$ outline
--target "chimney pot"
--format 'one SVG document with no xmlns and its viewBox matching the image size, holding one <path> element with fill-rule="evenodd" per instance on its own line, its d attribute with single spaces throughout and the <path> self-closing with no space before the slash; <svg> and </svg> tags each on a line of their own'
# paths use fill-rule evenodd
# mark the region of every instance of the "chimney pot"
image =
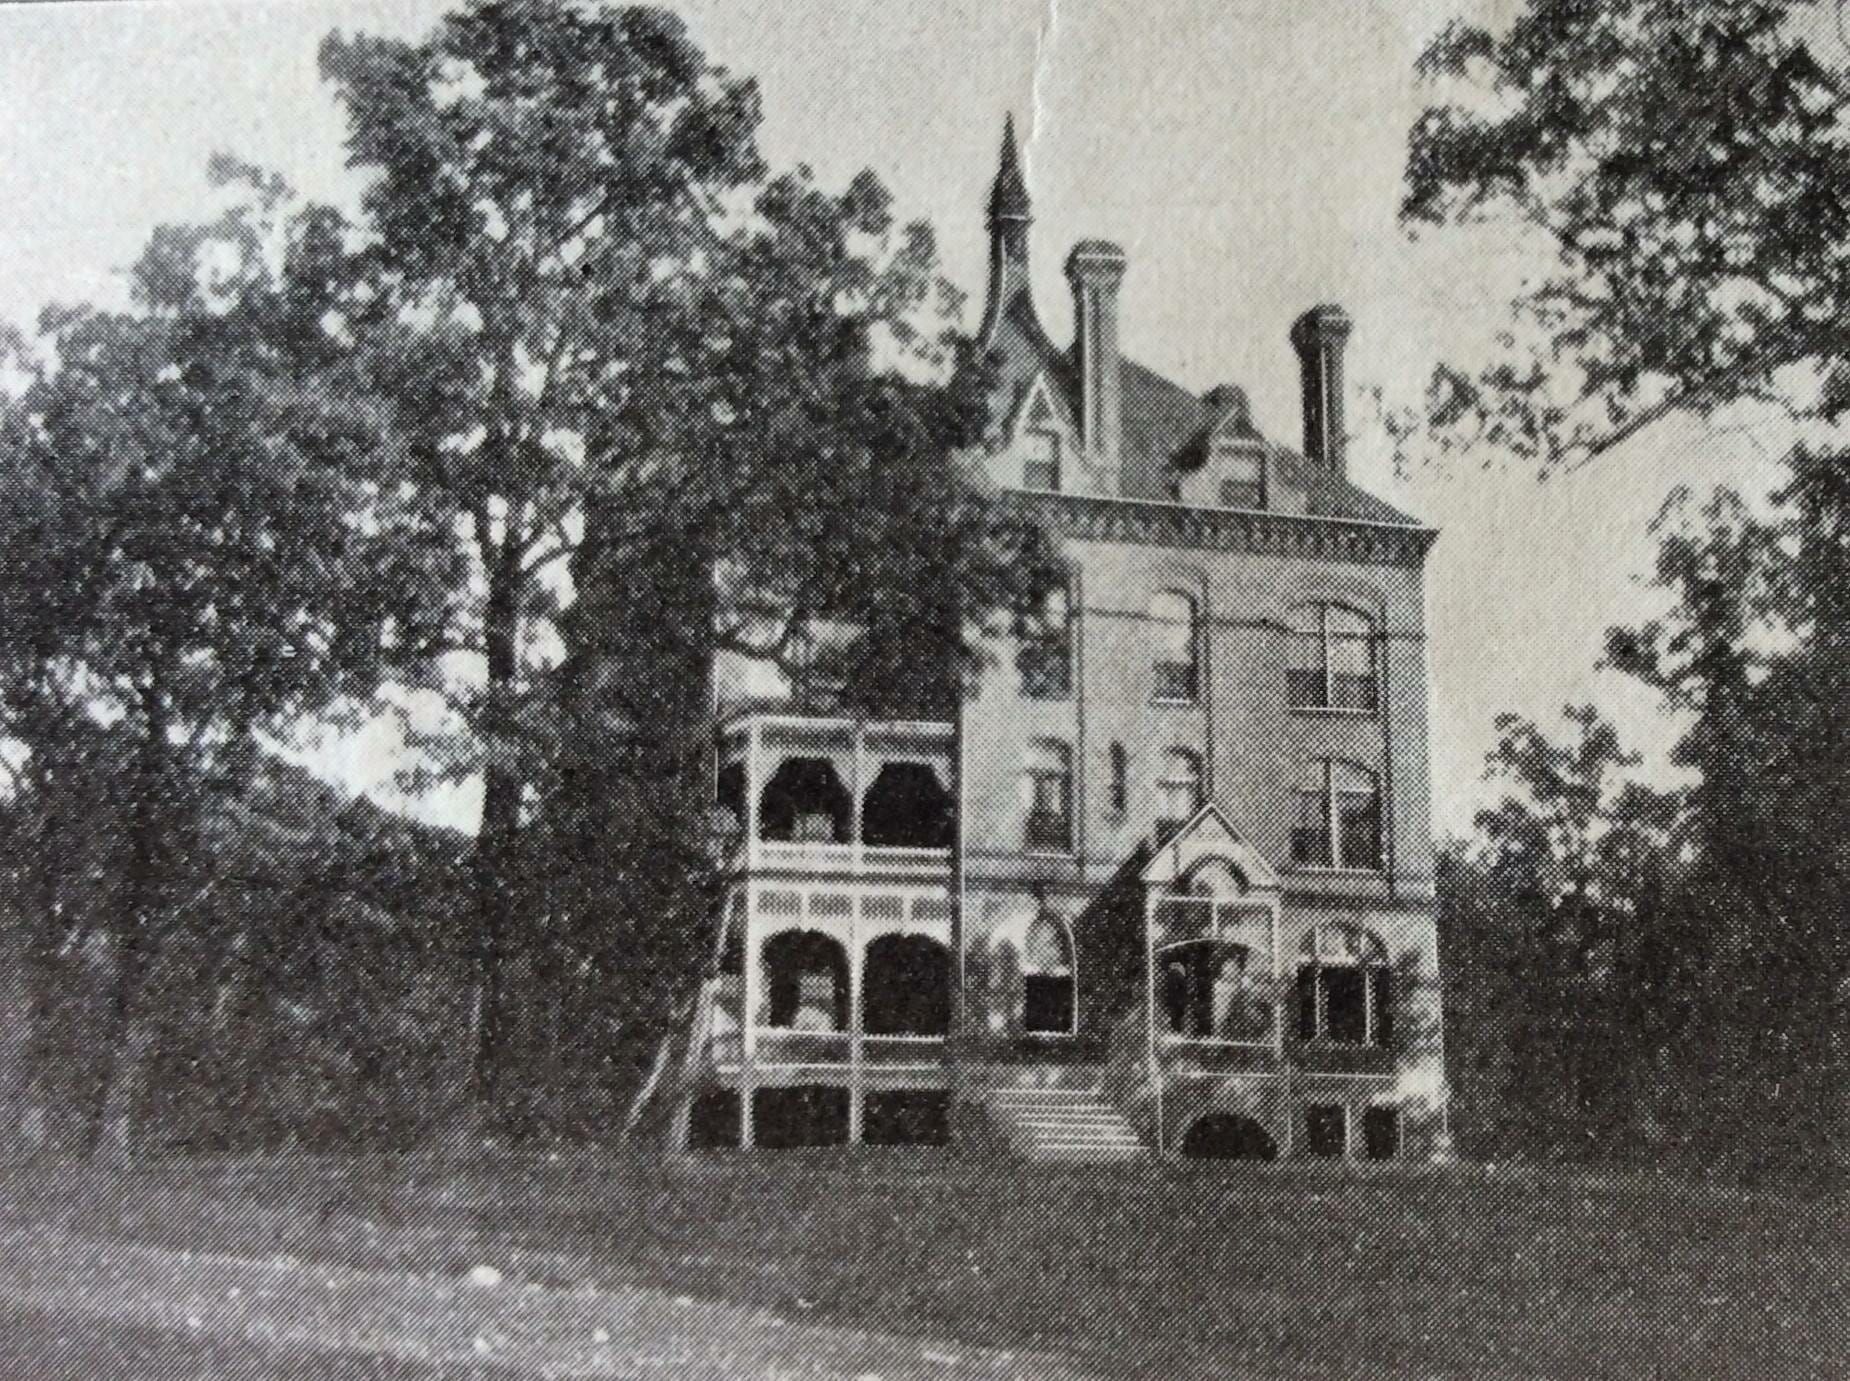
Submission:
<svg viewBox="0 0 1850 1381">
<path fill-rule="evenodd" d="M 1304 449 L 1308 459 L 1342 476 L 1346 473 L 1346 434 L 1344 422 L 1343 354 L 1354 323 L 1340 306 L 1325 304 L 1312 308 L 1297 319 L 1290 331 L 1290 341 L 1299 355 L 1302 385 Z"/>
<path fill-rule="evenodd" d="M 1118 342 L 1118 291 L 1129 261 L 1120 245 L 1100 240 L 1083 240 L 1072 248 L 1064 268 L 1074 295 L 1077 364 L 1080 378 L 1080 438 L 1090 464 L 1104 472 L 1110 484 L 1121 485 L 1120 464 L 1122 421 L 1120 352 Z"/>
</svg>

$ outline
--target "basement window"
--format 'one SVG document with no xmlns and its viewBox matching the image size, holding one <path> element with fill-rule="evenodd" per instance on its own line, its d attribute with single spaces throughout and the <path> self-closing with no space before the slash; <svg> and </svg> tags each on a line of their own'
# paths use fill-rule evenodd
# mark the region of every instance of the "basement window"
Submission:
<svg viewBox="0 0 1850 1381">
<path fill-rule="evenodd" d="M 1342 1105 L 1314 1104 L 1306 1107 L 1306 1152 L 1313 1157 L 1331 1159 L 1342 1159 L 1346 1153 L 1347 1125 L 1347 1111 Z"/>
</svg>

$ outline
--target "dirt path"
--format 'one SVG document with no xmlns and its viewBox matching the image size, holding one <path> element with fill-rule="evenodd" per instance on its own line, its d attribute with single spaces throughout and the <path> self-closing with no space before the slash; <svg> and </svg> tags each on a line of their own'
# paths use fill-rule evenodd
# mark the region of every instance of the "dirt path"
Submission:
<svg viewBox="0 0 1850 1381">
<path fill-rule="evenodd" d="M 1078 1378 L 1082 1373 L 1054 1357 L 927 1342 L 788 1320 L 761 1310 L 638 1288 L 561 1290 L 507 1281 L 492 1283 L 316 1265 L 283 1257 L 262 1259 L 96 1240 L 57 1232 L 0 1232 L 0 1299 L 67 1318 L 258 1342 L 285 1355 L 308 1349 L 541 1377 L 732 1378 L 851 1378 L 856 1381 L 940 1381 Z"/>
</svg>

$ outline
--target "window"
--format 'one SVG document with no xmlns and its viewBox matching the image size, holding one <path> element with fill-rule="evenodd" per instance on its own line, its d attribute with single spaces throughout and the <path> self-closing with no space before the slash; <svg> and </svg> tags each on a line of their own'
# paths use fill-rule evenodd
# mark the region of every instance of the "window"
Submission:
<svg viewBox="0 0 1850 1381">
<path fill-rule="evenodd" d="M 1219 500 L 1222 507 L 1248 509 L 1262 509 L 1266 507 L 1265 465 L 1262 452 L 1249 447 L 1217 449 L 1216 455 L 1221 473 Z"/>
<path fill-rule="evenodd" d="M 1108 749 L 1109 771 L 1109 802 L 1111 811 L 1122 816 L 1128 810 L 1128 756 L 1122 744 L 1114 741 Z"/>
<path fill-rule="evenodd" d="M 1072 786 L 1070 749 L 1062 742 L 1043 740 L 1029 745 L 1022 783 L 1026 814 L 1025 845 L 1030 852 L 1071 853 L 1073 845 L 1071 815 Z"/>
<path fill-rule="evenodd" d="M 1311 1156 L 1323 1158 L 1342 1158 L 1346 1153 L 1347 1127 L 1347 1111 L 1341 1105 L 1309 1105 L 1306 1110 L 1306 1149 Z"/>
<path fill-rule="evenodd" d="M 1032 430 L 1024 435 L 1023 486 L 1029 490 L 1059 491 L 1060 487 L 1061 446 L 1059 435 L 1050 431 Z"/>
<path fill-rule="evenodd" d="M 1292 863 L 1307 867 L 1358 870 L 1379 870 L 1383 866 L 1379 787 L 1376 775 L 1352 763 L 1333 760 L 1315 762 L 1299 791 L 1297 813 L 1291 836 Z"/>
<path fill-rule="evenodd" d="M 1301 1041 L 1321 1039 L 1337 1044 L 1382 1047 L 1392 1044 L 1394 1029 L 1393 975 L 1379 938 L 1354 926 L 1331 925 L 1317 928 L 1304 942 L 1298 976 L 1298 1034 Z"/>
<path fill-rule="evenodd" d="M 1041 700 L 1066 700 L 1072 694 L 1072 624 L 1069 592 L 1063 587 L 1049 592 L 1039 615 L 1024 628 L 1017 658 L 1021 696 Z"/>
<path fill-rule="evenodd" d="M 1023 979 L 1023 1029 L 1032 1035 L 1070 1035 L 1075 1031 L 1075 975 L 1070 937 L 1064 924 L 1054 915 L 1044 914 L 1036 918 L 1025 938 L 1021 963 Z"/>
<path fill-rule="evenodd" d="M 1156 785 L 1157 799 L 1156 831 L 1159 840 L 1167 839 L 1191 819 L 1200 808 L 1202 800 L 1202 770 L 1200 757 L 1190 751 L 1172 748 L 1163 755 L 1163 772 Z"/>
<path fill-rule="evenodd" d="M 1292 707 L 1372 711 L 1378 707 L 1378 684 L 1375 668 L 1375 636 L 1373 622 L 1361 612 L 1335 604 L 1316 604 L 1302 611 L 1301 629 L 1292 635 L 1292 658 L 1287 674 L 1287 699 Z"/>
<path fill-rule="evenodd" d="M 1397 1108 L 1372 1106 L 1365 1110 L 1363 1118 L 1363 1133 L 1364 1155 L 1371 1160 L 1390 1160 L 1398 1157 L 1401 1141 L 1400 1117 Z"/>
<path fill-rule="evenodd" d="M 1193 701 L 1198 695 L 1198 633 L 1196 604 L 1188 595 L 1171 590 L 1159 592 L 1152 600 L 1149 609 L 1154 641 L 1154 698 L 1165 701 Z"/>
</svg>

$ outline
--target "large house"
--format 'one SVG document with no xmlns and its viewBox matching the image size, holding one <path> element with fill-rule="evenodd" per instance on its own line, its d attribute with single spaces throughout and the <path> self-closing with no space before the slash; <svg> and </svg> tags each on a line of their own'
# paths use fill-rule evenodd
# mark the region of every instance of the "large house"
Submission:
<svg viewBox="0 0 1850 1381">
<path fill-rule="evenodd" d="M 1086 239 L 1066 258 L 1078 338 L 1063 350 L 1044 332 L 1029 285 L 1030 203 L 1009 130 L 989 205 L 990 272 L 981 340 L 1000 368 L 989 438 L 971 461 L 1060 536 L 1072 577 L 1036 632 L 1008 649 L 981 690 L 942 720 L 873 722 L 819 710 L 763 665 L 724 662 L 717 671 L 717 796 L 736 829 L 717 965 L 692 1029 L 676 1136 L 694 1147 L 970 1140 L 1039 1157 L 1104 1158 L 1160 1153 L 1389 1159 L 1433 1154 L 1443 1143 L 1444 1099 L 1430 829 L 1422 567 L 1435 532 L 1355 486 L 1346 475 L 1342 356 L 1352 323 L 1338 307 L 1312 307 L 1289 333 L 1304 385 L 1302 452 L 1265 437 L 1235 385 L 1193 394 L 1121 353 L 1118 312 L 1127 259 L 1117 245 Z"/>
</svg>

